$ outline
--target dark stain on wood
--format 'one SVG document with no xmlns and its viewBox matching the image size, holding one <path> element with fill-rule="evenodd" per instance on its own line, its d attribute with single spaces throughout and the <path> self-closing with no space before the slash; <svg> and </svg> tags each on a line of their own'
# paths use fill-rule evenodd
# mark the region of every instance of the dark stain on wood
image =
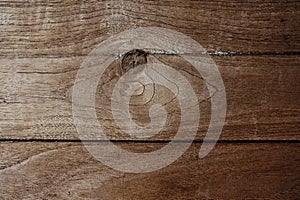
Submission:
<svg viewBox="0 0 300 200">
<path fill-rule="evenodd" d="M 121 62 L 121 68 L 123 73 L 127 72 L 128 71 L 133 68 L 134 68 L 139 65 L 142 65 L 147 63 L 147 56 L 150 54 L 140 49 L 135 49 L 128 52 L 122 57 Z"/>
</svg>

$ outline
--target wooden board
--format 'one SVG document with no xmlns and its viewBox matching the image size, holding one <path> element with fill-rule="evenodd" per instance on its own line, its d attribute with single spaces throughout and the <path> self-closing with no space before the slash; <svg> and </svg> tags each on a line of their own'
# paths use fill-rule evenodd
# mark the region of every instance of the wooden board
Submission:
<svg viewBox="0 0 300 200">
<path fill-rule="evenodd" d="M 83 198 L 100 199 L 220 199 L 293 199 L 300 195 L 300 159 L 299 144 L 218 144 L 208 157 L 201 159 L 197 158 L 200 144 L 193 144 L 183 157 L 160 171 L 142 174 L 125 174 L 111 169 L 103 165 L 92 157 L 80 143 L 2 143 L 0 147 L 2 154 L 0 161 L 0 192 L 3 199 L 78 199 Z M 137 152 L 153 150 L 161 146 L 160 144 L 130 143 L 120 143 L 122 148 Z"/>
<path fill-rule="evenodd" d="M 299 31 L 300 2 L 294 1 L 287 1 L 283 2 L 273 1 L 258 1 L 246 2 L 239 0 L 229 1 L 191 1 L 181 0 L 171 1 L 167 0 L 155 1 L 142 0 L 126 1 L 121 0 L 101 1 L 77 1 L 73 0 L 65 1 L 19 1 L 4 1 L 0 3 L 1 10 L 0 51 L 0 56 L 5 58 L 10 57 L 16 58 L 25 57 L 71 57 L 75 55 L 86 54 L 97 44 L 113 34 L 132 28 L 155 26 L 168 28 L 179 31 L 194 38 L 208 50 L 213 51 L 255 52 L 300 52 Z"/>
<path fill-rule="evenodd" d="M 219 67 L 225 86 L 227 98 L 227 115 L 221 139 L 228 140 L 258 140 L 299 139 L 300 110 L 300 85 L 298 80 L 300 79 L 299 56 L 246 56 L 224 57 L 213 56 L 213 59 Z M 42 58 L 12 59 L 1 59 L 0 82 L 0 116 L 1 120 L 0 133 L 0 138 L 29 139 L 79 139 L 73 122 L 72 109 L 72 89 L 76 76 L 77 71 L 82 61 L 82 57 L 75 58 L 46 59 Z M 112 139 L 134 139 L 123 133 L 115 124 L 111 113 L 110 100 L 112 89 L 119 77 L 118 73 L 120 61 L 115 61 L 103 76 L 98 88 L 96 105 L 99 120 L 102 124 L 107 135 Z M 210 107 L 209 96 L 203 80 L 191 74 L 197 74 L 193 68 L 185 63 L 178 56 L 156 56 L 162 62 L 166 62 L 186 76 L 199 96 L 201 117 L 199 133 L 196 139 L 202 139 L 206 133 L 210 118 Z M 162 132 L 152 139 L 170 140 L 177 131 L 179 118 L 178 108 L 176 103 L 170 103 L 170 108 L 167 112 L 173 116 L 170 122 Z M 148 117 L 149 107 L 143 109 L 132 107 L 132 111 L 140 111 L 135 113 L 136 122 Z M 173 96 L 164 99 L 167 103 Z M 164 95 L 165 90 L 157 95 Z M 110 80 L 107 84 L 103 84 L 106 80 Z"/>
</svg>

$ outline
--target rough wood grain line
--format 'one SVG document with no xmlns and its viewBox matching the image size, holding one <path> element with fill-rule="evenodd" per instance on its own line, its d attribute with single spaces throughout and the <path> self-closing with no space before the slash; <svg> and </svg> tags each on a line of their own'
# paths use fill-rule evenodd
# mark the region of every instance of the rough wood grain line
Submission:
<svg viewBox="0 0 300 200">
<path fill-rule="evenodd" d="M 78 199 L 83 198 L 104 199 L 294 199 L 300 196 L 300 170 L 299 165 L 300 159 L 299 144 L 218 144 L 212 152 L 206 158 L 199 160 L 198 155 L 200 144 L 193 144 L 187 152 L 176 162 L 158 171 L 144 174 L 125 174 L 114 170 L 103 165 L 94 159 L 81 144 L 62 143 L 1 143 L 0 149 L 1 153 L 0 160 L 0 186 L 1 199 Z M 137 152 L 152 151 L 162 146 L 158 144 L 124 144 L 119 145 L 123 148 Z"/>
<path fill-rule="evenodd" d="M 228 108 L 227 118 L 221 139 L 227 140 L 276 140 L 280 139 L 299 140 L 300 123 L 299 102 L 300 87 L 299 82 L 300 75 L 299 56 L 288 56 L 274 57 L 270 56 L 256 57 L 238 56 L 240 57 L 213 57 L 219 68 L 223 78 L 227 94 Z M 41 58 L 35 59 L 0 59 L 0 138 L 67 139 L 79 139 L 73 123 L 71 103 L 71 92 L 78 68 L 84 57 L 75 58 L 45 59 Z M 126 135 L 114 124 L 110 109 L 109 98 L 113 83 L 117 81 L 120 71 L 120 61 L 116 61 L 105 73 L 98 88 L 97 103 L 97 112 L 99 120 L 104 126 L 108 136 L 112 139 L 131 139 Z M 188 65 L 176 56 L 167 56 L 161 55 L 154 57 L 178 70 L 190 80 L 192 85 L 199 95 L 201 115 L 200 127 L 197 139 L 202 139 L 206 132 L 210 117 L 210 105 L 204 82 L 192 67 Z M 153 139 L 171 139 L 177 131 L 179 113 L 175 102 L 169 104 L 169 110 L 172 114 L 170 122 L 162 132 Z M 139 123 L 147 123 L 149 106 L 130 109 Z M 161 95 L 168 95 L 158 100 L 168 102 L 174 95 L 163 89 Z M 139 98 L 132 99 L 138 102 Z"/>
<path fill-rule="evenodd" d="M 157 1 L 139 0 L 125 1 L 121 0 L 93 1 L 59 1 L 53 0 L 45 2 L 41 0 L 35 1 L 19 1 L 0 1 L 1 12 L 0 17 L 0 56 L 5 58 L 10 57 L 35 57 L 55 55 L 61 57 L 86 54 L 97 44 L 113 34 L 136 27 L 143 27 L 156 26 L 168 28 L 182 32 L 192 37 L 209 50 L 214 51 L 220 50 L 225 51 L 258 52 L 271 52 L 300 51 L 300 44 L 299 37 L 300 31 L 299 18 L 300 14 L 298 1 L 287 1 L 283 2 L 273 1 L 256 1 L 249 3 L 241 0 L 233 1 L 208 1 L 179 0 L 173 1 L 165 0 Z"/>
</svg>

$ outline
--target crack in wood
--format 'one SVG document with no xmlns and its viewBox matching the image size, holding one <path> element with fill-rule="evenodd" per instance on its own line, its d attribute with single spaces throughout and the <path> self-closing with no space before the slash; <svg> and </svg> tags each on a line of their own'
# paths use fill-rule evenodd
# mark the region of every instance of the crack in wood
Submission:
<svg viewBox="0 0 300 200">
<path fill-rule="evenodd" d="M 206 52 L 197 52 L 187 54 L 189 55 L 193 55 L 197 56 L 197 55 L 201 56 L 202 55 L 219 56 L 223 57 L 230 56 L 298 56 L 300 55 L 300 51 L 287 51 L 279 52 L 267 51 L 263 52 L 263 51 L 259 52 L 251 51 L 252 52 L 242 51 L 238 51 L 234 52 L 228 51 L 208 51 Z M 90 55 L 87 53 L 59 53 L 55 54 L 51 53 L 38 53 L 26 54 L 22 53 L 15 55 L 17 54 L 14 54 L 4 53 L 0 55 L 0 58 L 11 59 L 32 58 L 67 58 L 80 57 L 84 57 Z M 127 52 L 116 52 L 111 56 L 115 56 L 117 60 L 118 59 Z M 187 53 L 183 54 L 180 55 L 186 55 Z M 167 55 L 173 55 L 171 54 L 164 54 Z M 111 55 L 106 55 L 109 56 Z"/>
<path fill-rule="evenodd" d="M 182 55 L 201 56 L 249 56 L 283 56 L 296 55 L 300 55 L 300 52 L 245 52 L 225 51 L 210 51 L 190 52 L 183 52 L 175 50 L 167 49 L 169 50 L 157 49 L 143 49 L 145 52 L 151 55 Z M 126 54 L 126 52 L 119 52 L 114 54 L 116 56 L 116 60 L 120 59 L 122 56 Z"/>
</svg>

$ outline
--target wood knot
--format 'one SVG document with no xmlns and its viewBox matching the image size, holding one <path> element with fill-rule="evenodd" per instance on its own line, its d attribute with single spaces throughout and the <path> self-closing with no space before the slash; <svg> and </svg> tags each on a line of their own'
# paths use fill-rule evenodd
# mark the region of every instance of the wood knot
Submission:
<svg viewBox="0 0 300 200">
<path fill-rule="evenodd" d="M 148 53 L 142 50 L 138 49 L 134 49 L 134 50 L 127 52 L 123 57 L 121 61 L 121 68 L 123 72 L 124 73 L 125 73 L 131 69 L 135 68 L 136 66 L 145 64 L 147 63 L 147 59 Z"/>
</svg>

